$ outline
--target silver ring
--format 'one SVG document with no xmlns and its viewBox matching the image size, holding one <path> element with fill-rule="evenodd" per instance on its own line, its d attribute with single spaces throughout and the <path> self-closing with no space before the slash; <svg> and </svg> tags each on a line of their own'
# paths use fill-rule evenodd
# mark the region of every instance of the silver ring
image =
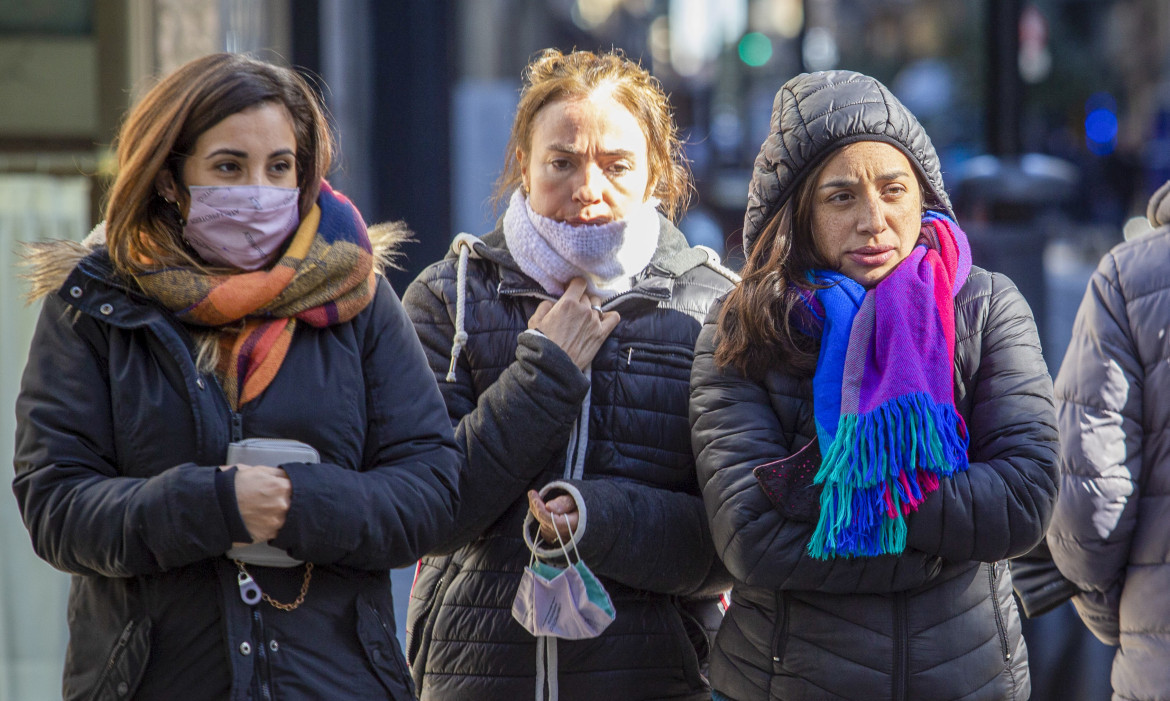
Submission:
<svg viewBox="0 0 1170 701">
<path fill-rule="evenodd" d="M 591 309 L 594 310 L 600 314 L 604 314 L 604 310 L 600 306 L 596 305 L 591 305 Z"/>
</svg>

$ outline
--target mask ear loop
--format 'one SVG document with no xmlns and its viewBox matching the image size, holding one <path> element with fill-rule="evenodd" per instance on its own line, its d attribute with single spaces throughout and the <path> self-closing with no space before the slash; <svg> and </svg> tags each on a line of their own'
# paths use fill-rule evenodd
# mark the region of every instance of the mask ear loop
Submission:
<svg viewBox="0 0 1170 701">
<path fill-rule="evenodd" d="M 575 539 L 574 540 L 571 536 L 568 543 L 572 548 L 573 554 L 576 558 L 576 563 L 569 555 L 565 547 L 565 543 L 561 539 L 559 528 L 556 532 L 567 562 L 571 565 L 581 562 L 581 557 L 579 553 Z M 569 526 L 567 514 L 562 516 L 565 518 L 567 530 Z M 555 513 L 554 516 L 554 527 L 555 525 Z"/>
<path fill-rule="evenodd" d="M 553 513 L 554 531 L 556 535 L 557 541 L 566 559 L 566 563 L 571 567 L 574 563 L 566 547 L 566 545 L 560 533 L 559 528 L 556 527 L 556 518 L 557 514 Z M 567 515 L 561 515 L 564 517 L 567 529 L 569 526 Z M 573 543 L 574 553 L 576 553 L 576 547 Z M 572 539 L 570 537 L 570 543 L 572 543 Z M 580 558 L 578 554 L 578 562 Z"/>
</svg>

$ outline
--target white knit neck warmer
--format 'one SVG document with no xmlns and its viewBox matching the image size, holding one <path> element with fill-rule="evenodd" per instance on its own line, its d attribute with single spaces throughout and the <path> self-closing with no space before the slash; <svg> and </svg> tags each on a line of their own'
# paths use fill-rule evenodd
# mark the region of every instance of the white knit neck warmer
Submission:
<svg viewBox="0 0 1170 701">
<path fill-rule="evenodd" d="M 560 296 L 572 278 L 581 277 L 587 281 L 589 293 L 605 298 L 630 290 L 633 278 L 648 265 L 658 245 L 659 234 L 658 199 L 650 198 L 623 219 L 603 224 L 574 226 L 539 215 L 532 210 L 521 189 L 517 188 L 512 194 L 503 222 L 505 241 L 514 259 L 524 273 L 535 280 L 549 293 Z"/>
</svg>

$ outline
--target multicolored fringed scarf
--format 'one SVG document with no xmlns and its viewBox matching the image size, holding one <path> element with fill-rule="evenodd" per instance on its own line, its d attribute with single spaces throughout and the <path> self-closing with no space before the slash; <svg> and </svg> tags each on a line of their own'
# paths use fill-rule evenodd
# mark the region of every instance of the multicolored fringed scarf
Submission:
<svg viewBox="0 0 1170 701">
<path fill-rule="evenodd" d="M 323 182 L 318 201 L 302 221 L 282 258 L 271 269 L 231 274 L 208 274 L 191 268 L 165 268 L 138 276 L 142 288 L 174 313 L 183 323 L 220 329 L 220 352 L 216 373 L 233 409 L 259 396 L 276 375 L 287 353 L 298 320 L 316 327 L 325 327 L 351 320 L 372 300 L 375 289 L 374 256 L 363 218 L 350 201 Z"/>
<path fill-rule="evenodd" d="M 823 485 L 818 524 L 807 549 L 817 559 L 903 553 L 906 545 L 906 518 L 944 479 L 967 469 L 967 429 L 954 404 L 953 371 L 955 336 L 953 296 L 963 286 L 972 264 L 968 240 L 953 220 L 934 212 L 925 213 L 918 246 L 890 275 L 869 290 L 837 272 L 815 271 L 811 277 L 818 284 L 828 285 L 813 292 L 813 311 L 823 322 L 821 349 L 813 381 L 815 417 L 823 461 L 814 482 Z"/>
</svg>

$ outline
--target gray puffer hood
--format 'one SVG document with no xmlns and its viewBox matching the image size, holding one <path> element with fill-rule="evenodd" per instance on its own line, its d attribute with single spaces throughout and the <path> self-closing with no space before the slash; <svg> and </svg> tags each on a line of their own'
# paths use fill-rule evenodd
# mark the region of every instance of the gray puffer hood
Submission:
<svg viewBox="0 0 1170 701">
<path fill-rule="evenodd" d="M 887 142 L 903 151 L 919 170 L 928 187 L 927 206 L 954 215 L 943 185 L 939 160 L 931 141 L 914 115 L 880 82 L 866 75 L 849 71 L 826 71 L 798 75 L 789 80 L 775 96 L 769 134 L 754 162 L 743 232 L 744 249 L 748 252 L 760 231 L 791 195 L 808 172 L 836 149 L 856 141 L 871 140 Z"/>
<path fill-rule="evenodd" d="M 1158 188 L 1149 201 L 1147 208 L 1147 217 L 1151 225 L 1156 228 L 1163 226 L 1170 223 L 1170 181 L 1168 181 Z"/>
</svg>

